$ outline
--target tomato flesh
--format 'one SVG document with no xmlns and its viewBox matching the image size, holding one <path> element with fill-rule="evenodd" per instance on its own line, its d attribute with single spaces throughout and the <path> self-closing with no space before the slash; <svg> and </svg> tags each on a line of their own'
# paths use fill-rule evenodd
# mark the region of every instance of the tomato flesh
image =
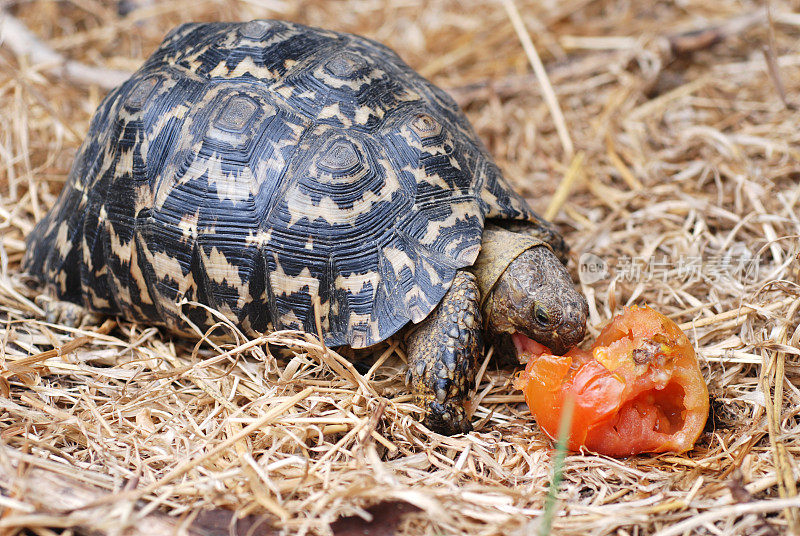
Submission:
<svg viewBox="0 0 800 536">
<path fill-rule="evenodd" d="M 553 355 L 547 348 L 519 334 L 514 334 L 513 339 L 521 359 L 527 358 L 527 367 L 518 377 L 515 385 L 524 391 L 526 402 L 541 428 L 553 439 L 557 435 L 563 406 L 568 397 L 574 401 L 568 448 L 576 451 L 583 447 L 598 453 L 614 456 L 623 456 L 647 452 L 682 452 L 691 449 L 704 427 L 709 411 L 708 391 L 690 341 L 673 321 L 647 307 L 630 307 L 613 319 L 602 331 L 590 350 L 572 349 L 563 356 Z"/>
</svg>

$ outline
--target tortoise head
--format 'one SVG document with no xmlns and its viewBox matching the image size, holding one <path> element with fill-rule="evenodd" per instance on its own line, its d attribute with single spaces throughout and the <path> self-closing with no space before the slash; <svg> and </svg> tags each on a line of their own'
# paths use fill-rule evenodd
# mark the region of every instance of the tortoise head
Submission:
<svg viewBox="0 0 800 536">
<path fill-rule="evenodd" d="M 487 319 L 490 329 L 495 332 L 520 333 L 546 346 L 558 354 L 562 354 L 580 342 L 584 338 L 588 309 L 586 299 L 575 287 L 568 272 L 553 251 L 545 246 L 536 246 L 525 251 L 512 261 L 497 282 L 487 302 Z"/>
</svg>

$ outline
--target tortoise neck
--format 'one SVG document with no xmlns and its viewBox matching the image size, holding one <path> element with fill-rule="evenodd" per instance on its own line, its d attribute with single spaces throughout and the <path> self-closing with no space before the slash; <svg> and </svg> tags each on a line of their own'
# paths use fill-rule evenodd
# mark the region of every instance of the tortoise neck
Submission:
<svg viewBox="0 0 800 536">
<path fill-rule="evenodd" d="M 524 252 L 533 247 L 544 245 L 550 247 L 547 243 L 537 238 L 525 234 L 509 231 L 489 222 L 485 227 L 481 243 L 481 250 L 471 270 L 476 276 L 481 298 L 481 306 L 483 307 L 499 279 L 511 263 Z"/>
</svg>

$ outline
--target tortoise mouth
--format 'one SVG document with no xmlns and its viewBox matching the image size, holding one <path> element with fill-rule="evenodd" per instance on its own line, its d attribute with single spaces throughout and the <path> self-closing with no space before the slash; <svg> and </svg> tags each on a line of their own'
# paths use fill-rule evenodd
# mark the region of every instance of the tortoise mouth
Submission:
<svg viewBox="0 0 800 536">
<path fill-rule="evenodd" d="M 541 340 L 545 339 L 546 343 L 540 342 L 516 330 L 512 330 L 511 336 L 518 355 L 531 355 L 538 356 L 544 353 L 555 355 L 564 355 L 573 345 L 570 346 L 564 345 L 560 337 L 554 333 L 549 333 L 539 338 Z"/>
<path fill-rule="evenodd" d="M 536 357 L 546 354 L 560 355 L 549 347 L 515 330 L 511 335 L 512 340 L 518 356 L 525 355 Z"/>
<path fill-rule="evenodd" d="M 512 340 L 518 355 L 529 355 L 538 356 L 550 352 L 550 349 L 542 344 L 535 341 L 516 331 L 512 335 Z"/>
</svg>

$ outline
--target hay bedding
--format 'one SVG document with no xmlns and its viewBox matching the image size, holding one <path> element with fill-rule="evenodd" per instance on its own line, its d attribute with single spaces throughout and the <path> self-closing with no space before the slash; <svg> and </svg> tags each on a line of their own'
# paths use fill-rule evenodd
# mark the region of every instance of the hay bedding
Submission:
<svg viewBox="0 0 800 536">
<path fill-rule="evenodd" d="M 624 304 L 646 302 L 680 322 L 697 346 L 713 398 L 714 417 L 692 453 L 615 460 L 588 454 L 568 454 L 552 532 L 556 534 L 782 534 L 800 528 L 796 490 L 800 393 L 797 266 L 800 186 L 800 47 L 797 2 L 772 2 L 769 18 L 761 2 L 738 1 L 661 3 L 613 1 L 517 2 L 520 18 L 510 2 L 341 1 L 267 2 L 201 1 L 127 2 L 138 8 L 121 17 L 113 4 L 82 0 L 71 2 L 7 2 L 2 5 L 53 50 L 71 60 L 102 68 L 100 82 L 113 81 L 111 70 L 133 71 L 173 25 L 186 21 L 275 17 L 364 34 L 393 46 L 410 64 L 455 95 L 506 173 L 538 211 L 550 212 L 573 246 L 573 271 L 581 254 L 590 252 L 605 263 L 606 274 L 582 273 L 582 287 L 590 302 L 592 334 Z M 193 344 L 145 326 L 113 321 L 81 331 L 46 323 L 18 271 L 26 234 L 54 200 L 103 91 L 60 65 L 33 64 L 5 45 L 0 50 L 0 444 L 0 534 L 161 534 L 183 529 L 194 535 L 225 532 L 235 519 L 238 533 L 361 534 L 367 529 L 402 534 L 528 534 L 537 529 L 550 478 L 553 450 L 510 385 L 511 370 L 487 360 L 475 392 L 476 432 L 455 439 L 433 435 L 421 427 L 403 385 L 403 352 L 393 340 L 357 357 L 325 350 L 309 335 L 282 331 L 229 345 Z M 547 99 L 529 65 L 537 51 L 554 91 Z"/>
</svg>

